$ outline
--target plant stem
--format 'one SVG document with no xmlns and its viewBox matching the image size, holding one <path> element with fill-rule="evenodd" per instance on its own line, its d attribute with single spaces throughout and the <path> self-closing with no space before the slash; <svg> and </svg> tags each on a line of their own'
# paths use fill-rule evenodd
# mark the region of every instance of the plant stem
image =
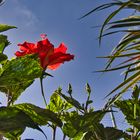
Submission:
<svg viewBox="0 0 140 140">
<path fill-rule="evenodd" d="M 53 136 L 52 140 L 55 140 L 56 132 L 56 126 L 54 126 L 53 129 Z"/>
<path fill-rule="evenodd" d="M 110 112 L 111 120 L 112 120 L 112 124 L 114 128 L 117 128 L 117 126 L 114 114 L 113 112 Z M 112 110 L 112 107 L 110 107 L 110 110 Z"/>
<path fill-rule="evenodd" d="M 10 106 L 11 102 L 10 91 L 8 89 L 7 96 L 7 107 Z"/>
<path fill-rule="evenodd" d="M 86 112 L 88 112 L 88 102 L 90 98 L 90 95 L 88 95 L 85 108 Z"/>
<path fill-rule="evenodd" d="M 63 138 L 63 140 L 65 140 L 66 136 L 64 133 Z"/>
<path fill-rule="evenodd" d="M 45 97 L 43 86 L 43 77 L 40 78 L 41 91 L 44 102 L 47 107 L 47 103 Z"/>
<path fill-rule="evenodd" d="M 133 126 L 133 129 L 134 131 L 132 135 L 132 139 L 136 140 L 135 139 L 137 134 L 137 128 Z M 136 119 L 136 104 L 134 104 L 134 111 L 133 114 L 134 112 L 133 116 L 134 114 L 134 119 Z"/>
</svg>

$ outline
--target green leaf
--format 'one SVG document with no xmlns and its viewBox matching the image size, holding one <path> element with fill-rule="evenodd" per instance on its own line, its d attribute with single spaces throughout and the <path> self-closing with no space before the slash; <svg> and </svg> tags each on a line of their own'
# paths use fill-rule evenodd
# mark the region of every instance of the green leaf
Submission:
<svg viewBox="0 0 140 140">
<path fill-rule="evenodd" d="M 47 108 L 54 112 L 59 114 L 63 112 L 63 111 L 67 111 L 69 109 L 73 107 L 71 104 L 62 99 L 58 93 L 57 94 L 57 89 L 52 95 L 50 99 L 50 103 L 48 104 Z"/>
<path fill-rule="evenodd" d="M 99 38 L 99 45 L 101 43 L 101 39 L 103 32 L 104 28 L 113 17 L 117 14 L 123 9 L 125 8 L 123 7 L 125 7 L 132 3 L 133 2 L 129 1 L 127 2 L 126 2 L 123 4 L 116 10 L 109 15 L 104 22 L 101 28 Z"/>
<path fill-rule="evenodd" d="M 129 16 L 129 17 L 119 20 L 112 22 L 110 24 L 123 23 L 131 22 L 135 22 L 140 21 L 140 16 Z"/>
<path fill-rule="evenodd" d="M 67 111 L 64 115 L 64 118 L 65 122 L 62 129 L 64 134 L 71 138 L 76 137 L 76 133 L 78 135 L 77 133 L 79 128 L 82 127 L 79 125 L 83 123 L 81 123 L 82 121 L 82 116 L 77 113 L 76 111 L 73 111 L 69 113 Z"/>
<path fill-rule="evenodd" d="M 138 81 L 140 80 L 140 75 L 139 77 L 140 71 L 138 71 L 138 72 L 131 76 L 123 82 L 120 84 L 114 89 L 105 97 L 107 97 L 113 93 L 117 90 L 121 88 L 126 85 L 126 86 L 124 89 L 122 89 L 121 93 L 123 93 L 134 84 Z M 128 85 L 127 85 L 125 84 L 129 84 Z M 131 83 L 129 83 L 129 82 L 130 82 Z"/>
<path fill-rule="evenodd" d="M 20 129 L 25 129 L 26 125 L 22 122 L 22 120 L 26 119 L 24 118 L 25 116 L 23 115 L 24 113 L 19 110 L 15 108 L 7 107 L 0 107 L 0 133 L 6 133 L 14 131 Z M 22 118 L 22 114 L 23 116 Z M 20 119 L 21 121 L 19 121 Z"/>
<path fill-rule="evenodd" d="M 7 40 L 7 36 L 3 35 L 0 35 L 0 53 L 3 53 L 4 49 L 11 43 Z"/>
<path fill-rule="evenodd" d="M 0 77 L 0 91 L 5 93 L 9 95 L 11 99 L 11 101 L 9 102 L 13 103 L 21 94 L 26 88 L 32 84 L 35 78 L 37 78 L 41 77 L 42 71 L 42 69 L 39 63 L 37 58 L 35 56 L 29 55 L 27 56 L 14 59 L 11 60 L 4 64 L 3 68 L 2 66 L 2 71 Z"/>
<path fill-rule="evenodd" d="M 131 66 L 135 66 L 133 65 L 137 66 L 135 65 L 140 63 L 140 61 L 135 61 L 137 62 L 133 62 L 129 64 L 118 67 L 110 68 L 111 69 L 100 70 L 96 72 L 107 72 L 121 69 L 127 68 Z M 128 71 L 129 72 L 131 69 L 128 70 Z M 136 68 L 137 68 L 137 67 L 136 66 Z"/>
<path fill-rule="evenodd" d="M 140 21 L 139 23 L 140 19 L 140 16 L 130 16 L 127 18 L 123 19 L 112 22 L 108 23 L 111 25 L 107 28 L 109 29 L 118 28 L 127 27 L 136 26 L 140 25 Z"/>
<path fill-rule="evenodd" d="M 81 19 L 93 13 L 94 12 L 98 11 L 103 10 L 112 6 L 116 6 L 114 5 L 121 3 L 119 2 L 116 2 L 112 3 L 107 3 L 99 6 L 95 8 L 81 17 L 80 19 Z"/>
<path fill-rule="evenodd" d="M 139 26 L 140 24 L 140 22 L 133 22 L 135 23 L 130 23 L 120 24 L 116 24 L 109 27 L 108 29 L 121 28 L 128 27 Z"/>
<path fill-rule="evenodd" d="M 40 65 L 39 61 L 37 57 L 33 55 L 26 55 L 26 56 L 13 59 L 12 60 L 7 62 L 3 67 L 3 71 L 0 77 L 0 87 L 10 85 L 17 85 L 23 82 L 23 81 L 34 80 L 35 78 L 39 78 L 41 76 L 42 72 L 42 67 Z"/>
<path fill-rule="evenodd" d="M 2 32 L 6 31 L 10 29 L 17 28 L 17 27 L 4 24 L 0 24 L 0 32 Z"/>
<path fill-rule="evenodd" d="M 24 81 L 16 85 L 11 85 L 4 87 L 0 87 L 0 91 L 4 93 L 9 96 L 10 100 L 8 102 L 9 105 L 14 103 L 18 98 L 26 89 L 27 88 L 35 81 L 33 80 L 27 80 L 29 81 Z"/>
<path fill-rule="evenodd" d="M 11 140 L 19 140 L 17 138 L 21 139 L 20 138 L 25 129 L 17 129 L 19 130 L 15 130 L 11 132 L 5 133 L 4 136 L 5 137 Z"/>
<path fill-rule="evenodd" d="M 8 56 L 2 53 L 0 53 L 0 63 L 1 63 L 6 60 L 7 60 L 8 57 L 6 57 Z"/>
<path fill-rule="evenodd" d="M 68 112 L 63 116 L 65 121 L 64 125 L 62 129 L 64 133 L 65 134 L 71 138 L 76 138 L 80 136 L 82 132 L 84 134 L 86 132 L 92 130 L 90 129 L 94 129 L 97 124 L 101 121 L 103 117 L 107 112 L 107 111 L 98 110 L 98 111 L 87 113 L 84 115 L 80 115 L 75 111 L 68 113 Z"/>
<path fill-rule="evenodd" d="M 84 135 L 84 133 L 80 132 L 82 133 L 78 133 L 74 138 L 71 139 L 74 140 L 82 140 Z"/>
<path fill-rule="evenodd" d="M 62 126 L 62 122 L 61 121 L 57 116 L 57 114 L 56 114 L 50 110 L 48 109 L 44 109 L 39 107 L 32 104 L 26 103 L 21 104 L 15 105 L 13 106 L 21 110 L 28 115 L 29 115 L 34 122 L 40 125 L 44 125 L 48 124 L 48 121 L 50 121 L 54 123 L 58 126 L 60 127 Z"/>
<path fill-rule="evenodd" d="M 75 107 L 80 110 L 84 110 L 84 109 L 78 101 L 72 97 L 69 97 L 63 94 L 61 89 L 60 88 L 57 90 L 57 94 L 58 94 L 64 98 L 67 102 Z"/>
<path fill-rule="evenodd" d="M 134 83 L 136 83 L 140 80 L 140 76 L 135 77 L 137 78 L 132 79 L 132 81 L 127 85 L 125 86 L 127 87 L 125 87 L 117 94 L 111 99 L 109 101 L 107 104 L 107 108 L 117 101 L 122 95 L 124 93 L 131 87 L 134 85 L 136 84 Z M 116 89 L 120 87 L 119 86 L 123 86 L 121 84 L 120 85 L 112 91 L 113 92 L 109 94 L 105 97 L 107 97 L 112 94 L 115 90 L 118 90 Z M 127 81 L 129 79 L 128 77 Z M 123 82 L 122 84 L 124 84 Z M 132 78 L 132 77 L 131 76 L 131 78 Z"/>
<path fill-rule="evenodd" d="M 121 110 L 124 115 L 127 122 L 131 125 L 135 127 L 139 130 L 140 130 L 140 120 L 139 122 L 140 118 L 140 100 L 137 101 L 132 99 L 128 99 L 130 100 L 119 100 L 115 102 L 115 105 Z M 134 112 L 134 107 L 136 110 L 135 115 Z"/>
</svg>

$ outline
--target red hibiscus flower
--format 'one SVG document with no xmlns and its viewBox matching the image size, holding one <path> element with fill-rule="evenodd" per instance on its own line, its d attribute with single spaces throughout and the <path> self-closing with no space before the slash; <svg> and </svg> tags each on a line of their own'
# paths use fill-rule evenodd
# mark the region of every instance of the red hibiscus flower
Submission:
<svg viewBox="0 0 140 140">
<path fill-rule="evenodd" d="M 57 69 L 60 65 L 66 61 L 70 61 L 70 60 L 74 59 L 74 55 L 73 55 L 66 53 L 67 49 L 67 48 L 64 43 L 62 43 L 57 47 L 59 48 L 54 48 L 54 45 L 50 43 L 50 41 L 45 37 L 47 36 L 41 35 L 42 39 L 42 40 L 36 43 L 37 44 L 26 42 L 25 42 L 22 44 L 18 44 L 19 48 L 20 46 L 20 51 L 18 51 L 14 54 L 18 57 L 24 56 L 28 54 L 38 54 L 38 56 L 40 60 L 41 65 L 45 71 L 46 68 L 53 70 Z"/>
</svg>

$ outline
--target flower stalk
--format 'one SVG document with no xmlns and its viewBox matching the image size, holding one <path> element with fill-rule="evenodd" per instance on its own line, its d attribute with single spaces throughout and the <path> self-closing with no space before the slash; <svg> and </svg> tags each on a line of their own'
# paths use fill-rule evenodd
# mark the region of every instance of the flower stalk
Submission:
<svg viewBox="0 0 140 140">
<path fill-rule="evenodd" d="M 42 96 L 45 104 L 47 107 L 47 102 L 45 97 L 43 85 L 43 74 L 40 78 L 40 83 Z"/>
<path fill-rule="evenodd" d="M 53 136 L 52 140 L 55 140 L 56 136 L 56 126 L 54 126 L 53 129 Z"/>
</svg>

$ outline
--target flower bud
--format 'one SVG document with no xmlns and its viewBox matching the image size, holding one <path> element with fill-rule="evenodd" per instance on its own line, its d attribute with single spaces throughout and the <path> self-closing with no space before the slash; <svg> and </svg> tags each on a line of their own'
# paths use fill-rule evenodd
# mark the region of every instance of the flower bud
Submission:
<svg viewBox="0 0 140 140">
<path fill-rule="evenodd" d="M 67 91 L 71 96 L 72 92 L 72 87 L 70 83 L 69 83 L 68 87 L 68 91 Z"/>
<path fill-rule="evenodd" d="M 86 91 L 90 96 L 91 90 L 90 86 L 87 82 L 86 84 Z"/>
</svg>

